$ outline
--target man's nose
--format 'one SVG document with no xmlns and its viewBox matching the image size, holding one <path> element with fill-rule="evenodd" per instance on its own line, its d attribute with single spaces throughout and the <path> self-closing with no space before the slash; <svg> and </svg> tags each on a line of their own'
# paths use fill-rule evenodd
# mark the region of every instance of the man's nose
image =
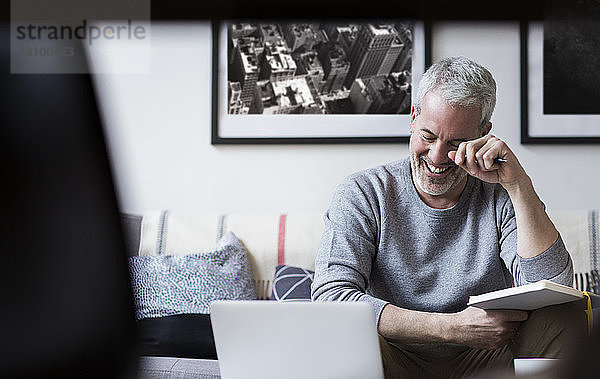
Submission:
<svg viewBox="0 0 600 379">
<path fill-rule="evenodd" d="M 429 154 L 429 158 L 433 164 L 447 164 L 450 160 L 448 156 L 448 153 L 450 150 L 446 144 L 438 140 L 437 142 L 430 147 Z"/>
</svg>

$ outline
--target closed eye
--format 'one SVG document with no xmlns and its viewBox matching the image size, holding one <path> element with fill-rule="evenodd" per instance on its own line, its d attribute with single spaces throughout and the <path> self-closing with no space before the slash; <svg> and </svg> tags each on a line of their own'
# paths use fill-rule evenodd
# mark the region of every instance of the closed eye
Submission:
<svg viewBox="0 0 600 379">
<path fill-rule="evenodd" d="M 437 136 L 430 131 L 428 130 L 423 130 L 423 132 L 421 135 L 422 139 L 428 142 L 432 142 L 436 140 Z M 468 140 L 466 139 L 461 138 L 457 139 L 454 139 L 447 142 L 448 146 L 455 150 L 459 147 L 460 143 L 465 142 Z"/>
<path fill-rule="evenodd" d="M 468 139 L 464 139 L 460 138 L 462 139 L 455 139 L 449 142 L 449 145 L 456 149 L 460 146 L 460 144 L 464 142 L 468 142 L 470 140 Z"/>
</svg>

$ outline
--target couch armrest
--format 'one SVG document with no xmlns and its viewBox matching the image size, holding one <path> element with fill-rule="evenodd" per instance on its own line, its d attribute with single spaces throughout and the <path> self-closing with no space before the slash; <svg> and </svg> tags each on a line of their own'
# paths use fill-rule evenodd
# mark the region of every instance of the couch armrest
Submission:
<svg viewBox="0 0 600 379">
<path fill-rule="evenodd" d="M 162 379 L 169 378 L 188 378 L 211 379 L 217 379 L 221 378 L 218 362 L 217 360 L 180 358 L 168 357 L 159 357 L 141 356 L 138 374 L 138 378 L 142 379 L 151 378 L 149 379 L 158 378 Z"/>
<path fill-rule="evenodd" d="M 142 216 L 140 215 L 121 213 L 120 216 L 122 227 L 125 246 L 127 257 L 138 255 L 139 248 L 140 242 L 141 230 Z"/>
</svg>

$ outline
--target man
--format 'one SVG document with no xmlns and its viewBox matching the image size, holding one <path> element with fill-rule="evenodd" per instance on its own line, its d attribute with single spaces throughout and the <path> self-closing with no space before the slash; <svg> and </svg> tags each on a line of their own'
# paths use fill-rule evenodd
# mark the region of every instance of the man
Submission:
<svg viewBox="0 0 600 379">
<path fill-rule="evenodd" d="M 515 155 L 505 143 L 489 133 L 492 126 L 490 119 L 496 102 L 496 83 L 488 70 L 469 59 L 458 57 L 444 59 L 430 67 L 424 75 L 411 113 L 409 158 L 356 173 L 348 177 L 338 186 L 325 217 L 325 227 L 317 257 L 312 296 L 315 301 L 366 301 L 374 307 L 387 377 L 460 377 L 488 367 L 510 367 L 515 356 L 560 356 L 566 340 L 585 329 L 584 313 L 574 311 L 574 306 L 558 306 L 530 313 L 522 311 L 488 311 L 466 306 L 469 296 L 546 279 L 571 286 L 573 278 L 572 261 L 560 237 L 535 192 L 531 181 Z M 576 328 L 564 328 L 564 322 L 578 324 Z"/>
</svg>

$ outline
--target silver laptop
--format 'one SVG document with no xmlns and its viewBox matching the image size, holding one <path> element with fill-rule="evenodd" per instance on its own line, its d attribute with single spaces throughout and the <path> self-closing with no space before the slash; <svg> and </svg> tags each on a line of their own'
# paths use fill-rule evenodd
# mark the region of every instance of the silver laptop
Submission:
<svg viewBox="0 0 600 379">
<path fill-rule="evenodd" d="M 261 300 L 257 301 L 219 301 L 212 303 L 210 314 L 221 374 L 224 379 L 245 378 L 243 379 L 299 378 L 348 379 L 383 378 L 383 370 L 374 314 L 370 304 L 355 302 L 281 302 Z"/>
</svg>

